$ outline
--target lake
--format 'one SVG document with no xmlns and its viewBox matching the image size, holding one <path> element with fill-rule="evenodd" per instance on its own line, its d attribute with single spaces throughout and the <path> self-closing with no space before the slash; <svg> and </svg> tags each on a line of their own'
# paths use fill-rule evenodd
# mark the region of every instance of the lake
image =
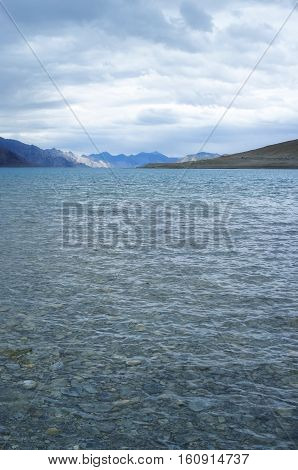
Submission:
<svg viewBox="0 0 298 470">
<path fill-rule="evenodd" d="M 297 416 L 297 304 L 298 257 L 297 252 L 297 215 L 298 172 L 294 170 L 108 170 L 49 168 L 1 169 L 0 174 L 1 251 L 0 296 L 0 449 L 293 449 L 297 444 L 298 435 Z"/>
</svg>

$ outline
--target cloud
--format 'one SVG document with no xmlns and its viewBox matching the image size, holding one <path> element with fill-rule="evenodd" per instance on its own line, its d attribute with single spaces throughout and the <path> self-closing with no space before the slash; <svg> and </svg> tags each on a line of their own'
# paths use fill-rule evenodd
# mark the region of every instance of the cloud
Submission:
<svg viewBox="0 0 298 470">
<path fill-rule="evenodd" d="M 206 2 L 199 0 L 108 0 L 90 0 L 73 2 L 57 0 L 10 0 L 7 5 L 30 43 L 83 123 L 94 138 L 99 148 L 114 153 L 136 153 L 143 150 L 158 150 L 174 156 L 198 151 L 201 144 L 233 98 L 289 12 L 292 2 L 285 0 L 249 0 L 239 7 L 239 1 L 234 0 Z M 0 15 L 0 47 L 1 63 L 0 86 L 0 130 L 4 137 L 19 138 L 44 147 L 59 147 L 87 153 L 94 150 L 26 45 L 8 19 L 1 10 Z M 295 123 L 298 118 L 298 99 L 296 95 L 298 68 L 296 61 L 298 49 L 295 15 L 289 21 L 248 82 L 212 138 L 206 150 L 224 153 L 269 143 L 274 139 L 285 140 L 294 136 Z"/>
<path fill-rule="evenodd" d="M 247 42 L 265 42 L 269 43 L 272 39 L 275 33 L 271 26 L 265 23 L 256 25 L 251 25 L 243 23 L 236 23 L 230 25 L 225 32 L 229 35 L 235 40 L 239 41 L 240 40 Z"/>
<path fill-rule="evenodd" d="M 156 125 L 173 124 L 178 122 L 178 118 L 175 114 L 172 109 L 148 109 L 139 113 L 137 119 L 137 123 L 144 125 Z"/>
<path fill-rule="evenodd" d="M 146 0 L 109 0 L 88 0 L 77 2 L 70 0 L 47 0 L 43 2 L 36 0 L 29 0 L 25 3 L 21 0 L 11 0 L 9 4 L 9 10 L 16 21 L 22 25 L 26 34 L 38 35 L 42 33 L 49 34 L 56 34 L 61 29 L 67 33 L 74 25 L 82 27 L 87 25 L 92 29 L 97 29 L 99 33 L 105 32 L 106 35 L 124 38 L 132 37 L 164 44 L 171 48 L 179 48 L 193 50 L 197 49 L 196 43 L 189 35 L 185 34 L 183 27 L 176 23 L 168 20 L 163 10 L 156 1 L 150 2 Z"/>
<path fill-rule="evenodd" d="M 189 26 L 194 29 L 209 32 L 213 31 L 213 26 L 212 17 L 203 10 L 196 5 L 193 1 L 183 1 L 180 7 L 180 11 L 183 17 Z"/>
</svg>

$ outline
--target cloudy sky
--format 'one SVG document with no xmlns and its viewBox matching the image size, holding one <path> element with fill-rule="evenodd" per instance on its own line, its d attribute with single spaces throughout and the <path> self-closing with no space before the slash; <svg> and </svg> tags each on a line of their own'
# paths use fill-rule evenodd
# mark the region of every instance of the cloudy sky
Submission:
<svg viewBox="0 0 298 470">
<path fill-rule="evenodd" d="M 172 157 L 197 152 L 243 82 L 294 6 L 293 0 L 128 0 L 3 0 L 19 27 L 94 140 L 100 151 L 131 153 L 158 150 Z M 14 26 L 0 6 L 0 96 L 0 136 L 17 139 L 44 147 L 55 147 L 80 153 L 94 153 L 94 149 Z M 298 7 L 204 149 L 211 152 L 228 153 L 297 138 L 298 108 L 298 56 Z"/>
</svg>

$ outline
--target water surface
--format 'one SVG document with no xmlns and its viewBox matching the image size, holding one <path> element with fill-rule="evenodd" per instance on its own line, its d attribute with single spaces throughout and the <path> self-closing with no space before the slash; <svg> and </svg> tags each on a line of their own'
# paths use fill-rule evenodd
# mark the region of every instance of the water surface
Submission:
<svg viewBox="0 0 298 470">
<path fill-rule="evenodd" d="M 297 444 L 297 290 L 297 170 L 193 170 L 119 170 L 113 174 L 106 170 L 60 169 L 26 169 L 0 169 L 1 253 L 0 294 L 0 446 L 5 449 L 61 449 L 65 448 L 100 449 L 197 449 L 294 448 Z M 208 226 L 207 242 L 198 247 L 187 243 L 187 232 L 182 245 L 145 238 L 142 244 L 129 246 L 124 243 L 111 247 L 86 242 L 76 247 L 62 245 L 62 202 L 101 207 L 121 203 L 133 205 L 140 203 L 149 210 L 154 202 L 182 205 L 208 203 L 208 207 L 227 207 L 231 209 L 228 221 L 229 239 L 213 237 L 211 212 L 197 220 L 199 231 Z M 146 230 L 152 222 L 144 216 L 141 226 Z M 174 233 L 178 242 L 181 234 L 178 228 Z M 161 235 L 168 229 L 161 225 Z"/>
</svg>

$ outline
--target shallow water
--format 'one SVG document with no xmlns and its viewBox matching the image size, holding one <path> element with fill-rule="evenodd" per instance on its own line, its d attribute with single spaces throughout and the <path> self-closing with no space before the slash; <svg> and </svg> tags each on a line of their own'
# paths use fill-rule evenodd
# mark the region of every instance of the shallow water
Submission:
<svg viewBox="0 0 298 470">
<path fill-rule="evenodd" d="M 295 448 L 297 444 L 297 277 L 297 194 L 298 171 L 282 170 L 190 170 L 119 170 L 113 174 L 106 170 L 60 169 L 0 169 L 1 253 L 0 304 L 0 449 L 43 449 L 124 449 L 196 449 Z M 62 202 L 101 207 L 122 202 L 132 207 L 141 202 L 145 214 L 140 224 L 143 231 L 142 243 L 128 244 L 121 239 L 117 246 L 85 241 L 79 246 L 63 246 Z M 154 202 L 160 204 L 164 201 L 183 209 L 190 204 L 205 205 L 205 214 L 195 220 L 199 233 L 207 233 L 207 238 L 197 245 L 189 244 L 188 236 L 173 223 L 174 242 L 163 237 L 169 228 L 161 223 L 160 238 L 144 235 L 151 224 L 148 214 Z M 229 208 L 230 216 L 224 222 L 226 230 L 218 235 L 213 226 L 212 211 L 214 207 Z"/>
</svg>

